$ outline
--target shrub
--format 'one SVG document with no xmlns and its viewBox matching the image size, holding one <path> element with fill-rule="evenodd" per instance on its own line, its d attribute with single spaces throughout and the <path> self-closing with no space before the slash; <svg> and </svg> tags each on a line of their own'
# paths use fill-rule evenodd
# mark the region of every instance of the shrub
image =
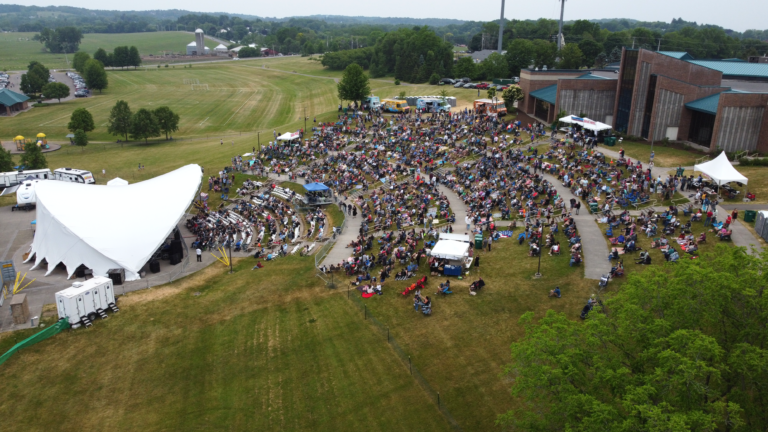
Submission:
<svg viewBox="0 0 768 432">
<path fill-rule="evenodd" d="M 167 64 L 165 64 L 165 68 L 168 68 L 170 66 Z"/>
<path fill-rule="evenodd" d="M 439 82 L 440 81 L 440 77 L 437 73 L 433 73 L 430 77 L 429 80 L 429 84 L 432 85 L 437 85 Z"/>
<path fill-rule="evenodd" d="M 398 80 L 397 78 L 394 82 L 395 85 L 401 85 L 399 78 Z"/>
<path fill-rule="evenodd" d="M 763 167 L 768 166 L 768 158 L 756 158 L 752 159 L 746 158 L 742 158 L 738 161 L 740 166 L 754 166 Z"/>
</svg>

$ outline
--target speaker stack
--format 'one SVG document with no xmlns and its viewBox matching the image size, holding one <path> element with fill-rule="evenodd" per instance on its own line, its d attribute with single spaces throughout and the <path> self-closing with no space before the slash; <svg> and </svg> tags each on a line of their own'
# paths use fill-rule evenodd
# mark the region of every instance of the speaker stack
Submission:
<svg viewBox="0 0 768 432">
<path fill-rule="evenodd" d="M 124 283 L 125 279 L 125 270 L 122 268 L 118 268 L 116 269 L 112 269 L 108 270 L 108 277 L 113 281 L 113 285 L 121 285 Z"/>
<path fill-rule="evenodd" d="M 150 271 L 153 273 L 159 273 L 160 271 L 160 262 L 157 260 L 152 260 L 154 261 L 150 261 Z"/>
</svg>

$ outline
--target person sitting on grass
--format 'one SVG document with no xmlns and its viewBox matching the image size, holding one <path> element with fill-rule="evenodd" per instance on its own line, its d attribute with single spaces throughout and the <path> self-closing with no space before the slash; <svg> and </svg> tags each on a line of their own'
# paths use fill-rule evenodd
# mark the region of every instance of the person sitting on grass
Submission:
<svg viewBox="0 0 768 432">
<path fill-rule="evenodd" d="M 259 269 L 264 267 L 262 263 L 259 260 L 256 265 L 252 268 L 252 270 Z"/>
<path fill-rule="evenodd" d="M 556 289 L 550 290 L 549 295 L 549 297 L 554 297 L 561 298 L 561 292 L 559 287 L 554 288 Z"/>
<path fill-rule="evenodd" d="M 452 294 L 452 292 L 450 289 L 450 282 L 449 280 L 445 280 L 447 281 L 443 284 L 441 284 L 439 285 L 440 293 L 445 294 Z"/>
</svg>

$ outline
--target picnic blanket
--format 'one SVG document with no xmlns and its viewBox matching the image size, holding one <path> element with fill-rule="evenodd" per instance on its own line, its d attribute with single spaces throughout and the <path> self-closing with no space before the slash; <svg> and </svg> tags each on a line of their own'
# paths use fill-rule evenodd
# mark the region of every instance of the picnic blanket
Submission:
<svg viewBox="0 0 768 432">
<path fill-rule="evenodd" d="M 513 236 L 513 231 L 509 230 L 504 230 L 506 231 L 501 231 L 499 232 L 499 236 L 502 238 L 509 238 Z"/>
</svg>

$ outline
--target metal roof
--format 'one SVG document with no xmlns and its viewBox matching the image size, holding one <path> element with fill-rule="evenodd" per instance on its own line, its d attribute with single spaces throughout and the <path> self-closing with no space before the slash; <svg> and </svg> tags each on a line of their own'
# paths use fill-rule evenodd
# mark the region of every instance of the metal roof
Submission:
<svg viewBox="0 0 768 432">
<path fill-rule="evenodd" d="M 31 99 L 25 95 L 18 93 L 12 91 L 7 89 L 0 89 L 0 104 L 7 106 L 11 106 L 17 103 L 24 102 Z"/>
<path fill-rule="evenodd" d="M 735 77 L 748 77 L 768 79 L 768 64 L 750 63 L 714 60 L 689 60 L 690 63 L 705 67 L 722 72 L 724 76 Z"/>
<path fill-rule="evenodd" d="M 598 75 L 595 75 L 591 73 L 588 73 L 583 75 L 576 78 L 577 79 L 583 79 L 602 80 L 608 80 L 612 78 L 610 78 Z"/>
<path fill-rule="evenodd" d="M 555 84 L 550 86 L 539 89 L 530 93 L 530 96 L 534 97 L 534 98 L 548 102 L 552 104 L 556 104 L 557 90 L 557 84 Z"/>
<path fill-rule="evenodd" d="M 681 60 L 693 60 L 692 56 L 686 52 L 666 51 L 658 51 L 657 53 L 672 57 Z"/>
<path fill-rule="evenodd" d="M 693 110 L 709 114 L 716 115 L 720 97 L 721 93 L 717 93 L 685 104 L 686 107 Z"/>
</svg>

